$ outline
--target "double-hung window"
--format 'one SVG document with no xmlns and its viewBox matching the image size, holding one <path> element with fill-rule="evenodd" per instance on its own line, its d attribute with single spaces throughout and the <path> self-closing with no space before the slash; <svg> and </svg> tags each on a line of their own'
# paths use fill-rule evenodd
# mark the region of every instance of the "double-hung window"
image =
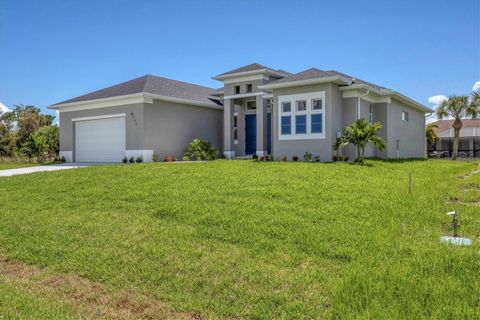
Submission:
<svg viewBox="0 0 480 320">
<path fill-rule="evenodd" d="M 307 132 L 307 116 L 305 115 L 296 115 L 295 118 L 295 133 L 298 134 L 306 134 Z"/>
<path fill-rule="evenodd" d="M 279 96 L 279 117 L 278 121 L 280 129 L 279 132 L 279 140 L 312 139 L 325 139 L 325 119 L 324 114 L 325 92 L 313 92 L 304 94 L 297 94 L 286 96 Z"/>
<path fill-rule="evenodd" d="M 280 121 L 281 129 L 281 135 L 291 135 L 292 131 L 291 129 L 292 123 L 292 119 L 291 111 L 292 113 L 291 106 L 291 102 L 282 102 L 280 111 L 281 117 L 281 123 Z"/>
</svg>

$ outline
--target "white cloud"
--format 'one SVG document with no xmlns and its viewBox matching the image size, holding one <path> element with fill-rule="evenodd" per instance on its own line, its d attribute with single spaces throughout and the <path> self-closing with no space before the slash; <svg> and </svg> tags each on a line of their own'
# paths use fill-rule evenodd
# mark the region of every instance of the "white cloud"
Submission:
<svg viewBox="0 0 480 320">
<path fill-rule="evenodd" d="M 428 99 L 429 102 L 435 105 L 434 108 L 438 107 L 439 104 L 443 101 L 448 99 L 449 98 L 444 95 L 436 95 L 429 98 Z"/>
<path fill-rule="evenodd" d="M 480 81 L 476 81 L 472 87 L 472 90 L 475 91 L 479 91 L 480 89 Z"/>
<path fill-rule="evenodd" d="M 433 108 L 434 110 L 438 107 L 441 102 L 448 99 L 449 98 L 444 95 L 436 95 L 429 98 L 428 97 L 428 101 L 432 104 L 434 104 Z M 433 122 L 437 120 L 436 117 L 435 113 L 433 113 L 426 118 L 426 122 L 427 124 Z"/>
<path fill-rule="evenodd" d="M 0 114 L 8 112 L 12 111 L 6 106 L 0 102 Z"/>
</svg>

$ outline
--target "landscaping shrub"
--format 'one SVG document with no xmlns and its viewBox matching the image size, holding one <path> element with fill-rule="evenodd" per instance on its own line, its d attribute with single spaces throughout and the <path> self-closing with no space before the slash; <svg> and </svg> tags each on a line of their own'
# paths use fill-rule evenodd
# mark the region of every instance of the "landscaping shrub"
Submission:
<svg viewBox="0 0 480 320">
<path fill-rule="evenodd" d="M 304 156 L 304 160 L 308 162 L 311 162 L 312 161 L 312 157 L 313 157 L 311 153 L 309 152 L 305 152 Z"/>
<path fill-rule="evenodd" d="M 282 156 L 281 160 L 284 161 L 288 161 L 288 157 L 285 155 L 283 156 Z"/>
<path fill-rule="evenodd" d="M 210 142 L 204 141 L 200 139 L 194 139 L 188 146 L 186 151 L 183 157 L 187 157 L 191 160 L 201 161 L 202 160 L 214 160 L 216 157 L 218 152 L 215 148 Z"/>
<path fill-rule="evenodd" d="M 152 156 L 152 162 L 158 162 L 158 154 L 153 153 Z"/>
<path fill-rule="evenodd" d="M 123 163 L 128 163 L 128 158 L 125 156 L 122 160 Z"/>
<path fill-rule="evenodd" d="M 142 163 L 143 162 L 143 158 L 144 157 L 140 156 L 136 158 L 135 161 L 137 163 Z"/>
<path fill-rule="evenodd" d="M 299 159 L 299 157 L 295 155 L 293 156 L 292 157 L 293 162 L 294 161 L 298 161 Z"/>
<path fill-rule="evenodd" d="M 257 154 L 253 154 L 252 157 L 253 160 L 257 160 L 258 159 L 258 155 Z"/>
<path fill-rule="evenodd" d="M 134 156 L 130 157 L 129 162 L 130 163 L 134 163 L 135 161 L 134 157 L 132 157 Z"/>
</svg>

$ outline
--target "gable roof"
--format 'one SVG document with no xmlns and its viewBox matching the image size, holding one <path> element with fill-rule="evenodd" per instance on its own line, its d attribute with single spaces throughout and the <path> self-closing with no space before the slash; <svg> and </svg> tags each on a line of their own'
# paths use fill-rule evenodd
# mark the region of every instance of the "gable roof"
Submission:
<svg viewBox="0 0 480 320">
<path fill-rule="evenodd" d="M 428 113 L 434 112 L 433 110 L 396 91 L 359 79 L 343 73 L 333 70 L 326 71 L 315 68 L 311 68 L 269 83 L 258 87 L 261 89 L 274 89 L 315 84 L 324 83 L 335 83 L 339 85 L 341 90 L 367 89 L 380 96 L 394 97 L 406 104 Z"/>
<path fill-rule="evenodd" d="M 217 100 L 209 97 L 217 91 L 215 89 L 175 80 L 151 75 L 146 75 L 141 77 L 115 85 L 64 101 L 54 104 L 53 106 L 70 103 L 108 98 L 141 93 L 145 93 L 172 98 L 187 100 L 215 105 L 219 104 L 211 100 Z"/>
<path fill-rule="evenodd" d="M 219 80 L 237 75 L 238 74 L 253 74 L 257 72 L 263 72 L 275 75 L 279 77 L 283 77 L 288 75 L 289 74 L 284 71 L 280 70 L 275 70 L 273 69 L 257 63 L 251 63 L 253 64 L 246 65 L 232 70 L 218 75 L 212 78 L 218 80 Z"/>
</svg>

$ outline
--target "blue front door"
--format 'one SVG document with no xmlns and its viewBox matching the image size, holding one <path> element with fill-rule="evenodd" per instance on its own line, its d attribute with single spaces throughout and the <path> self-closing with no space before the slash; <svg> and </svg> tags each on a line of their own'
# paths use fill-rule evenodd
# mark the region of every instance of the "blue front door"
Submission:
<svg viewBox="0 0 480 320">
<path fill-rule="evenodd" d="M 246 115 L 245 118 L 245 152 L 247 155 L 251 155 L 256 153 L 256 115 L 254 114 L 252 115 Z"/>
</svg>

